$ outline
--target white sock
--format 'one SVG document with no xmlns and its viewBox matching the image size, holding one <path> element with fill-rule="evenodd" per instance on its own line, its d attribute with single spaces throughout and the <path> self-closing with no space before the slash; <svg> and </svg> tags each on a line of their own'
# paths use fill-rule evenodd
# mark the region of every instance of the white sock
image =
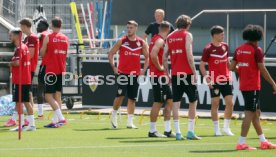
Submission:
<svg viewBox="0 0 276 157">
<path fill-rule="evenodd" d="M 259 138 L 260 142 L 264 142 L 267 141 L 264 134 L 260 134 L 262 135 L 259 135 Z"/>
<path fill-rule="evenodd" d="M 195 123 L 195 119 L 189 119 L 188 122 L 188 131 L 193 132 L 194 134 Z"/>
<path fill-rule="evenodd" d="M 21 124 L 23 127 L 24 123 L 24 114 L 21 114 Z"/>
<path fill-rule="evenodd" d="M 43 104 L 38 104 L 38 114 L 39 116 L 43 116 Z"/>
<path fill-rule="evenodd" d="M 215 132 L 219 132 L 220 131 L 219 122 L 220 121 L 213 121 L 214 127 Z"/>
<path fill-rule="evenodd" d="M 128 124 L 133 124 L 133 120 L 134 116 L 133 114 L 128 114 Z"/>
<path fill-rule="evenodd" d="M 34 115 L 29 115 L 28 114 L 27 119 L 29 122 L 29 126 L 35 126 L 35 124 Z"/>
<path fill-rule="evenodd" d="M 11 119 L 14 121 L 18 120 L 17 119 L 18 113 L 19 112 L 15 111 L 14 112 L 12 115 Z"/>
<path fill-rule="evenodd" d="M 246 137 L 244 137 L 240 136 L 238 143 L 241 144 L 245 144 L 246 140 Z"/>
<path fill-rule="evenodd" d="M 150 122 L 150 133 L 153 133 L 157 131 L 156 126 L 156 122 Z"/>
<path fill-rule="evenodd" d="M 57 109 L 57 111 L 56 109 L 54 114 L 56 114 L 58 118 L 59 121 L 64 120 L 65 120 L 64 115 L 63 117 L 62 113 L 60 109 Z"/>
<path fill-rule="evenodd" d="M 230 127 L 230 125 L 231 119 L 224 119 L 224 127 L 225 129 L 229 129 Z"/>
<path fill-rule="evenodd" d="M 171 129 L 171 125 L 170 120 L 167 120 L 165 121 L 164 122 L 165 131 L 167 132 L 169 132 L 173 129 Z"/>
<path fill-rule="evenodd" d="M 57 115 L 56 115 L 54 111 L 52 122 L 54 123 L 58 123 L 59 120 Z"/>
<path fill-rule="evenodd" d="M 112 116 L 117 116 L 118 110 L 113 110 L 112 112 Z"/>
<path fill-rule="evenodd" d="M 179 120 L 174 120 L 175 132 L 181 134 L 180 127 Z"/>
</svg>

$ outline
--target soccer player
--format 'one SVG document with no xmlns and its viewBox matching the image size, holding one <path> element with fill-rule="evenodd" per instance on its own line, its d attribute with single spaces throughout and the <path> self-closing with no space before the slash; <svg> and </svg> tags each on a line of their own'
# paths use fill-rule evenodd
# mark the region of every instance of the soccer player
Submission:
<svg viewBox="0 0 276 157">
<path fill-rule="evenodd" d="M 65 71 L 66 67 L 66 57 L 69 45 L 68 41 L 68 37 L 61 33 L 62 22 L 61 18 L 57 17 L 56 17 L 52 19 L 51 23 L 51 27 L 53 32 L 44 38 L 43 44 L 41 50 L 40 50 L 42 57 L 46 56 L 50 58 L 49 60 L 48 58 L 45 64 L 46 68 L 45 83 L 45 98 L 46 100 L 51 106 L 54 111 L 54 117 L 52 123 L 48 124 L 43 127 L 50 128 L 56 128 L 64 125 L 68 122 L 67 121 L 64 117 L 61 111 L 61 107 L 62 103 L 61 99 L 62 83 L 62 76 Z"/>
<path fill-rule="evenodd" d="M 193 55 L 193 45 L 192 47 L 193 39 L 192 34 L 188 31 L 190 27 L 192 22 L 190 16 L 182 15 L 177 18 L 176 23 L 177 29 L 167 37 L 167 42 L 164 53 L 163 58 L 163 64 L 165 69 L 167 73 L 169 73 L 168 58 L 170 54 L 171 62 L 172 87 L 173 95 L 173 115 L 174 123 L 176 131 L 176 140 L 182 140 L 184 139 L 181 133 L 179 123 L 179 112 L 181 100 L 185 92 L 189 99 L 189 115 L 188 126 L 187 139 L 193 140 L 197 140 L 202 139 L 196 135 L 194 131 L 196 111 L 198 95 L 197 87 L 196 85 L 197 79 L 197 75 Z"/>
<path fill-rule="evenodd" d="M 128 113 L 128 117 L 127 128 L 134 129 L 138 129 L 133 123 L 134 112 L 135 108 L 135 104 L 139 86 L 138 79 L 139 75 L 144 75 L 148 67 L 149 62 L 148 59 L 148 47 L 147 43 L 136 35 L 138 27 L 138 23 L 132 20 L 127 22 L 127 35 L 121 38 L 113 47 L 110 51 L 108 58 L 115 75 L 117 75 L 117 84 L 118 86 L 117 95 L 114 101 L 113 106 L 111 121 L 112 128 L 118 128 L 117 119 L 117 112 L 121 105 L 124 99 L 126 92 L 128 97 L 127 109 Z M 114 56 L 117 51 L 119 51 L 119 64 L 118 69 L 115 65 L 113 60 Z M 146 60 L 145 61 L 143 70 L 141 70 L 140 56 L 142 52 Z M 126 81 L 119 81 L 121 80 L 128 80 Z"/>
<path fill-rule="evenodd" d="M 24 18 L 18 23 L 20 23 L 20 27 L 22 31 L 26 36 L 23 42 L 23 43 L 27 45 L 30 53 L 31 61 L 31 79 L 33 85 L 33 80 L 37 65 L 38 61 L 39 49 L 39 40 L 37 36 L 34 33 L 33 34 L 31 29 L 32 25 L 32 20 L 28 18 Z M 33 87 L 31 87 L 30 96 L 30 102 L 32 106 L 34 106 L 33 97 Z"/>
<path fill-rule="evenodd" d="M 19 113 L 19 109 L 23 112 L 23 106 L 19 101 L 19 92 L 21 92 L 21 101 L 25 106 L 27 110 L 28 116 L 27 118 L 29 122 L 29 126 L 24 126 L 24 114 L 22 113 L 21 114 L 21 125 L 23 125 L 11 130 L 12 131 L 18 131 L 19 127 L 22 127 L 23 132 L 24 131 L 34 131 L 36 130 L 34 117 L 33 112 L 33 108 L 31 104 L 30 103 L 30 99 L 31 77 L 31 68 L 30 57 L 30 53 L 27 46 L 25 44 L 21 43 L 21 47 L 20 44 L 21 40 L 20 39 L 21 30 L 17 29 L 10 31 L 10 39 L 12 43 L 16 46 L 15 52 L 11 62 L 10 65 L 12 69 L 12 85 L 13 101 L 16 102 L 16 109 Z M 19 91 L 19 87 L 21 83 L 21 91 Z"/>
<path fill-rule="evenodd" d="M 156 34 L 152 39 L 149 47 L 150 59 L 150 73 L 153 90 L 154 102 L 151 110 L 150 117 L 150 130 L 148 134 L 149 137 L 175 137 L 175 133 L 172 132 L 170 123 L 171 111 L 173 104 L 172 98 L 172 94 L 171 90 L 169 86 L 169 80 L 168 75 L 164 70 L 164 68 L 162 64 L 162 59 L 164 51 L 165 41 L 166 38 L 170 31 L 170 23 L 166 21 L 164 21 L 160 24 L 159 29 L 159 34 Z M 156 123 L 159 112 L 163 104 L 167 104 L 165 105 L 164 114 L 164 124 L 165 128 L 164 135 L 159 133 L 156 128 Z"/>
<path fill-rule="evenodd" d="M 248 133 L 251 123 L 252 123 L 255 129 L 260 141 L 260 149 L 276 149 L 276 145 L 271 143 L 266 139 L 261 126 L 260 121 L 260 116 L 261 112 L 260 108 L 259 95 L 261 87 L 261 80 L 260 75 L 270 84 L 273 90 L 273 94 L 276 94 L 276 85 L 274 81 L 271 77 L 264 64 L 264 56 L 262 52 L 262 49 L 258 46 L 258 42 L 263 39 L 263 28 L 258 25 L 247 25 L 243 31 L 243 39 L 247 41 L 238 47 L 235 52 L 233 59 L 231 63 L 231 70 L 238 72 L 239 76 L 240 85 L 240 89 L 244 98 L 245 105 L 244 110 L 245 116 L 241 128 L 241 135 L 238 142 L 236 146 L 236 150 L 253 150 L 257 149 L 246 144 L 246 137 Z"/>
<path fill-rule="evenodd" d="M 47 59 L 47 54 L 42 57 L 41 65 L 40 65 L 38 77 L 38 95 L 37 99 L 38 105 L 38 117 L 39 119 L 43 119 L 43 105 L 45 101 L 44 102 L 44 97 L 45 83 L 44 79 L 45 75 L 45 66 Z M 42 45 L 43 42 L 45 37 L 49 34 L 48 27 L 49 29 L 49 25 L 47 21 L 46 20 L 42 20 L 38 23 L 37 27 L 37 31 L 39 34 L 39 49 L 41 49 Z"/>
<path fill-rule="evenodd" d="M 159 28 L 160 24 L 164 21 L 165 13 L 166 12 L 162 9 L 156 9 L 154 14 L 155 20 L 155 22 L 153 22 L 150 24 L 149 25 L 147 28 L 143 37 L 144 40 L 147 41 L 147 37 L 150 33 L 151 34 L 151 38 L 152 37 L 159 33 Z M 174 27 L 170 24 L 170 32 L 173 32 L 174 31 Z"/>
<path fill-rule="evenodd" d="M 233 109 L 233 103 L 232 99 L 233 95 L 232 88 L 232 82 L 230 73 L 229 69 L 230 63 L 228 59 L 229 53 L 229 49 L 227 43 L 223 43 L 224 37 L 224 28 L 220 26 L 213 26 L 211 29 L 212 42 L 207 45 L 204 49 L 200 64 L 200 70 L 202 74 L 206 80 L 208 85 L 210 89 L 211 97 L 211 116 L 213 121 L 214 127 L 214 132 L 215 136 L 220 136 L 222 135 L 220 130 L 219 123 L 218 111 L 220 102 L 220 94 L 224 97 L 225 102 L 224 125 L 223 130 L 226 135 L 231 136 L 235 135 L 231 131 L 230 127 L 230 123 L 232 115 Z M 209 68 L 209 74 L 207 74 L 205 65 L 208 64 Z"/>
</svg>

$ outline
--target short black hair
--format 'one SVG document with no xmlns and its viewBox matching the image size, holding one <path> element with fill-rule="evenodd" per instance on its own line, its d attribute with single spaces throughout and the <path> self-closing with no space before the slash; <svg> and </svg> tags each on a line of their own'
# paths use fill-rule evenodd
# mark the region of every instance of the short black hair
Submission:
<svg viewBox="0 0 276 157">
<path fill-rule="evenodd" d="M 11 30 L 10 29 L 10 33 L 14 34 L 15 35 L 19 35 L 22 31 L 21 32 L 20 28 L 15 28 Z"/>
<path fill-rule="evenodd" d="M 37 26 L 37 32 L 40 33 L 44 31 L 48 30 L 49 26 L 48 22 L 46 21 L 48 20 L 43 20 L 39 21 L 39 22 Z"/>
<path fill-rule="evenodd" d="M 51 22 L 53 27 L 56 28 L 61 28 L 62 23 L 62 19 L 61 18 L 56 16 L 56 17 L 53 18 Z"/>
<path fill-rule="evenodd" d="M 136 21 L 132 20 L 131 20 L 126 23 L 129 25 L 133 25 L 137 27 L 138 27 L 138 23 Z"/>
<path fill-rule="evenodd" d="M 213 37 L 215 34 L 219 34 L 224 32 L 224 28 L 222 26 L 216 25 L 212 27 L 211 26 L 210 32 Z"/>
<path fill-rule="evenodd" d="M 32 27 L 32 20 L 29 18 L 25 18 L 19 21 L 21 22 L 18 22 L 22 25 L 24 25 L 28 27 L 28 28 Z"/>
<path fill-rule="evenodd" d="M 254 42 L 262 40 L 263 36 L 263 29 L 260 25 L 256 25 L 250 24 L 246 26 L 243 31 L 243 39 L 245 40 Z"/>
<path fill-rule="evenodd" d="M 185 29 L 189 27 L 192 23 L 192 21 L 190 17 L 186 15 L 180 15 L 176 20 L 176 22 L 175 22 L 178 29 L 184 28 Z"/>
</svg>

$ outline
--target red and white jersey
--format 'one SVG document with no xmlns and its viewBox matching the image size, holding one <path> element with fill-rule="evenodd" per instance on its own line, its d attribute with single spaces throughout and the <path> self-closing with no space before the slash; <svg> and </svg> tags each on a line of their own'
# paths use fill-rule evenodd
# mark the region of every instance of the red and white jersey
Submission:
<svg viewBox="0 0 276 157">
<path fill-rule="evenodd" d="M 41 49 L 44 41 L 44 38 L 50 33 L 47 31 L 43 31 L 40 35 L 39 41 L 40 39 L 39 44 L 40 42 L 39 46 L 39 49 Z M 46 54 L 45 54 L 42 59 L 41 65 L 45 65 L 47 60 L 48 55 Z"/>
<path fill-rule="evenodd" d="M 48 55 L 48 58 L 46 62 L 46 73 L 62 74 L 62 73 L 66 71 L 66 58 L 69 45 L 68 41 L 68 37 L 61 33 L 56 33 L 54 32 L 48 35 L 49 39 L 49 41 L 47 45 L 46 55 Z"/>
<path fill-rule="evenodd" d="M 118 69 L 119 73 L 126 74 L 140 75 L 141 66 L 140 59 L 141 52 L 142 54 L 143 41 L 141 38 L 137 37 L 136 38 L 134 41 L 128 40 L 130 39 L 126 36 L 125 36 L 120 40 L 122 40 L 122 44 L 119 50 L 119 64 Z"/>
<path fill-rule="evenodd" d="M 229 67 L 228 63 L 229 51 L 228 45 L 225 43 L 221 43 L 221 45 L 220 46 L 216 46 L 211 43 L 210 43 L 204 48 L 203 53 L 201 60 L 204 62 L 207 62 L 209 67 L 209 71 L 210 75 L 213 75 L 213 77 L 211 77 L 211 80 L 216 83 L 220 83 L 219 79 L 225 78 L 224 82 L 227 81 L 231 81 L 231 79 Z"/>
<path fill-rule="evenodd" d="M 149 64 L 150 62 L 150 76 L 161 76 L 165 75 L 165 72 L 163 71 L 158 70 L 153 63 L 151 59 L 148 60 L 150 60 Z M 151 55 L 151 53 L 156 41 L 159 39 L 165 40 L 158 34 L 157 34 L 153 36 L 151 40 L 151 42 L 149 48 L 149 52 Z M 162 64 L 162 59 L 164 51 L 164 47 L 160 48 L 160 49 L 158 53 L 158 60 L 161 66 Z"/>
<path fill-rule="evenodd" d="M 237 61 L 240 86 L 240 90 L 243 91 L 249 91 L 260 90 L 261 88 L 261 84 L 260 71 L 258 67 L 258 63 L 263 63 L 263 56 L 262 49 L 253 44 L 245 43 L 237 48 L 234 55 L 233 60 Z"/>
<path fill-rule="evenodd" d="M 188 74 L 193 74 L 193 72 L 188 62 L 186 48 L 186 39 L 187 31 L 179 30 L 177 30 L 173 32 L 167 37 L 167 43 L 170 56 L 171 60 L 172 76 L 184 74 L 190 75 Z"/>
<path fill-rule="evenodd" d="M 28 48 L 25 44 L 23 44 L 21 45 L 21 49 L 20 51 L 20 47 L 17 47 L 14 53 L 14 56 L 12 57 L 12 61 L 18 61 L 19 59 L 19 66 L 12 66 L 12 82 L 13 84 L 17 84 L 22 83 L 20 84 L 24 85 L 28 85 L 31 84 L 31 69 L 30 54 Z M 21 78 L 20 77 L 19 72 L 21 69 Z M 20 78 L 21 80 L 21 82 L 20 82 Z"/>
<path fill-rule="evenodd" d="M 31 72 L 35 72 L 37 65 L 38 61 L 39 49 L 39 40 L 37 36 L 33 33 L 32 33 L 24 39 L 23 43 L 27 45 L 28 48 L 34 48 L 34 54 L 32 58 L 31 59 Z"/>
</svg>

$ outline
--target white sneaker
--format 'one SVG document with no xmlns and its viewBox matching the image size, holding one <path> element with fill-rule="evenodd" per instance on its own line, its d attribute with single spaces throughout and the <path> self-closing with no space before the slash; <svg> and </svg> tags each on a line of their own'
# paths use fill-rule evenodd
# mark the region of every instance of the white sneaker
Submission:
<svg viewBox="0 0 276 157">
<path fill-rule="evenodd" d="M 117 116 L 113 116 L 112 114 L 111 119 L 111 125 L 113 129 L 114 127 L 114 129 L 118 127 Z"/>
<path fill-rule="evenodd" d="M 26 131 L 36 131 L 36 127 L 34 126 L 28 126 L 26 127 L 25 127 L 21 130 Z"/>
<path fill-rule="evenodd" d="M 224 133 L 228 136 L 234 136 L 234 135 L 231 130 L 230 128 L 223 128 Z"/>
<path fill-rule="evenodd" d="M 216 131 L 215 132 L 215 136 L 222 136 L 222 134 L 220 130 Z"/>
<path fill-rule="evenodd" d="M 138 129 L 138 127 L 137 127 L 133 124 L 127 124 L 127 128 L 130 129 Z"/>
<path fill-rule="evenodd" d="M 19 130 L 19 126 L 15 127 L 17 128 L 10 129 L 11 132 L 17 132 Z M 22 131 L 23 131 L 24 127 L 23 125 Z"/>
</svg>

